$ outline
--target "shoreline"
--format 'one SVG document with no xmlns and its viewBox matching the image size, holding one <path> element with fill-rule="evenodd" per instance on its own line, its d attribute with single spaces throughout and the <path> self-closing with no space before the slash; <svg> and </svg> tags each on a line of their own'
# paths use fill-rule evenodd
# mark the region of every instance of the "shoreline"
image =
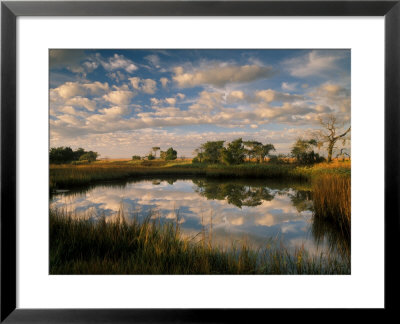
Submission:
<svg viewBox="0 0 400 324">
<path fill-rule="evenodd" d="M 192 177 L 196 176 L 209 178 L 252 178 L 265 179 L 310 181 L 312 178 L 322 174 L 337 174 L 345 176 L 351 176 L 351 162 L 322 163 L 309 166 L 304 166 L 293 164 L 273 164 L 271 163 L 259 164 L 246 163 L 246 164 L 228 166 L 220 164 L 213 165 L 185 163 L 159 163 L 163 161 L 157 161 L 153 163 L 146 162 L 145 164 L 126 162 L 95 162 L 90 164 L 80 165 L 62 164 L 64 165 L 50 165 L 49 180 L 50 190 L 70 188 L 81 186 L 94 184 L 106 181 L 123 180 L 128 181 L 136 178 L 157 176 L 168 177 Z"/>
</svg>

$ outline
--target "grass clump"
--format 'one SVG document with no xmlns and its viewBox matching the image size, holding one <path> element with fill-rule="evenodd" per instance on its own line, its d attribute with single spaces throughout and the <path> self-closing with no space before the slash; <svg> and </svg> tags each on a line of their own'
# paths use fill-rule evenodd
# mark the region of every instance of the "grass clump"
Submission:
<svg viewBox="0 0 400 324">
<path fill-rule="evenodd" d="M 179 225 L 171 222 L 163 223 L 153 220 L 149 217 L 140 222 L 135 219 L 129 222 L 125 220 L 123 213 L 119 213 L 117 217 L 109 221 L 105 217 L 98 220 L 72 218 L 70 214 L 59 210 L 50 210 L 50 274 L 350 274 L 350 261 L 328 255 L 310 256 L 304 248 L 298 249 L 292 253 L 282 246 L 267 246 L 262 250 L 253 250 L 245 242 L 238 248 L 234 246 L 230 249 L 224 249 L 215 247 L 203 240 L 197 241 L 181 235 Z"/>
<path fill-rule="evenodd" d="M 326 218 L 333 218 L 338 219 L 339 222 L 350 223 L 351 217 L 351 179 L 350 177 L 337 174 L 324 174 L 314 178 L 313 177 L 312 184 L 314 211 L 316 216 Z"/>
<path fill-rule="evenodd" d="M 351 241 L 351 177 L 340 174 L 324 174 L 312 179 L 313 203 L 313 208 L 314 212 L 313 219 L 312 230 L 314 237 L 318 240 L 323 240 L 325 236 L 330 246 L 343 254 L 350 255 Z"/>
</svg>

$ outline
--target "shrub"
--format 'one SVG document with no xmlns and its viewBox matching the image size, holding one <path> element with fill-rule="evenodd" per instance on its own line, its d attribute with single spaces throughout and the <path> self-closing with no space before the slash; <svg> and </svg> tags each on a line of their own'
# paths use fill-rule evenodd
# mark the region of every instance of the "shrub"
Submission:
<svg viewBox="0 0 400 324">
<path fill-rule="evenodd" d="M 97 155 L 97 153 L 93 152 L 89 152 L 84 154 L 79 158 L 79 161 L 87 161 L 91 162 L 96 161 Z"/>
<path fill-rule="evenodd" d="M 86 160 L 82 160 L 78 161 L 72 161 L 71 164 L 74 165 L 82 165 L 90 163 L 90 161 Z"/>
<path fill-rule="evenodd" d="M 174 160 L 178 159 L 177 158 L 177 151 L 171 147 L 166 151 L 161 151 L 160 156 L 163 159 L 167 161 Z"/>
<path fill-rule="evenodd" d="M 69 147 L 52 147 L 49 152 L 49 156 L 50 164 L 62 164 L 69 163 L 72 161 L 86 160 L 91 161 L 95 161 L 99 155 L 97 152 L 90 151 L 88 152 L 81 148 L 78 148 L 78 150 L 74 151 Z"/>
</svg>

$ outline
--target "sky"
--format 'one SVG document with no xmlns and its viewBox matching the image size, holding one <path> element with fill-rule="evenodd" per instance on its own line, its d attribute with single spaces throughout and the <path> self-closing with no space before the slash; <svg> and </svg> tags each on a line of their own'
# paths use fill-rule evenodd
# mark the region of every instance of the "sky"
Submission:
<svg viewBox="0 0 400 324">
<path fill-rule="evenodd" d="M 224 140 L 228 142 L 238 138 L 274 144 L 277 153 L 287 154 L 297 138 L 309 139 L 314 130 L 320 129 L 319 118 L 323 119 L 332 114 L 345 126 L 350 126 L 351 92 L 350 50 L 263 50 L 253 49 L 215 50 L 184 50 L 74 49 L 50 49 L 49 56 L 50 147 L 67 146 L 76 149 L 80 147 L 98 152 L 101 158 L 128 158 L 134 155 L 147 155 L 155 145 L 163 150 L 173 147 L 178 153 L 178 157 L 192 157 L 194 150 L 207 141 Z"/>
</svg>

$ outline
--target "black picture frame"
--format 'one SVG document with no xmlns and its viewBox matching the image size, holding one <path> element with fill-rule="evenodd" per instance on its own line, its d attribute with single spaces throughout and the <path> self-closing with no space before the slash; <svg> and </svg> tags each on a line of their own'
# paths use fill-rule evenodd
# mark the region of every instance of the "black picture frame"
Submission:
<svg viewBox="0 0 400 324">
<path fill-rule="evenodd" d="M 52 1 L 2 1 L 1 6 L 1 243 L 1 322 L 10 323 L 86 323 L 90 322 L 113 323 L 159 323 L 235 322 L 244 316 L 255 319 L 280 310 L 259 309 L 106 309 L 16 309 L 16 302 L 16 139 L 17 133 L 16 112 L 16 20 L 18 16 L 385 16 L 385 22 L 385 306 L 384 311 L 396 310 L 397 304 L 396 296 L 399 280 L 393 256 L 399 255 L 396 249 L 400 226 L 399 215 L 400 208 L 399 197 L 399 167 L 400 147 L 399 143 L 400 115 L 400 0 L 393 1 L 150 1 L 131 1 L 127 2 L 111 1 L 70 2 Z"/>
</svg>

